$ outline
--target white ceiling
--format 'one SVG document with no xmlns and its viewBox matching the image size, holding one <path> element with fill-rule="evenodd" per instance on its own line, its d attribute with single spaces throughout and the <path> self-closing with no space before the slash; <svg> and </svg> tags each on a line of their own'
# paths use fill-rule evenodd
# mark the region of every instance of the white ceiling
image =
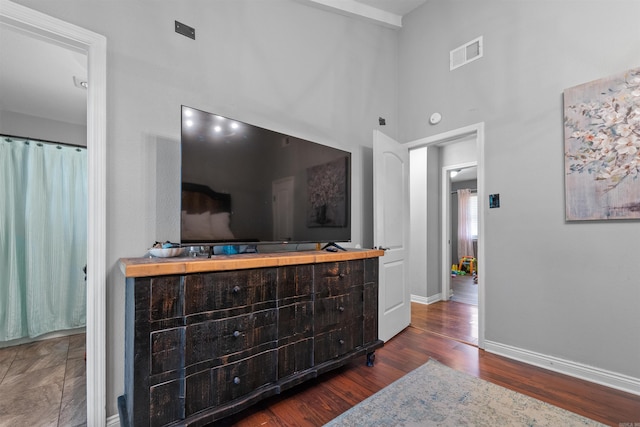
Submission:
<svg viewBox="0 0 640 427">
<path fill-rule="evenodd" d="M 395 29 L 402 28 L 402 20 L 403 16 L 426 2 L 428 0 L 297 0 L 311 6 L 348 16 L 369 21 L 387 27 Z"/>
<path fill-rule="evenodd" d="M 75 87 L 73 76 L 86 80 L 87 72 L 86 55 L 59 45 L 53 41 L 27 34 L 3 23 L 0 27 L 0 111 L 9 111 L 68 123 L 86 125 L 86 90 Z"/>
<path fill-rule="evenodd" d="M 478 167 L 474 166 L 473 167 L 469 167 L 467 168 L 461 169 L 455 177 L 451 177 L 451 182 L 459 182 L 477 179 L 477 168 Z"/>
<path fill-rule="evenodd" d="M 353 0 L 358 3 L 362 3 L 369 6 L 397 15 L 402 16 L 410 12 L 427 1 L 428 0 Z"/>
</svg>

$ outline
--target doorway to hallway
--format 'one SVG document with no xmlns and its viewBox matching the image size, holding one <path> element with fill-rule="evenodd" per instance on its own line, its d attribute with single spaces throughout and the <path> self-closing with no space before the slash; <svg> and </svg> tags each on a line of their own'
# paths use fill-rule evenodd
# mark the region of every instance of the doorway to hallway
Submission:
<svg viewBox="0 0 640 427">
<path fill-rule="evenodd" d="M 477 266 L 478 253 L 477 249 L 478 231 L 477 165 L 458 168 L 454 165 L 445 167 L 448 172 L 449 186 L 450 190 L 442 198 L 442 203 L 449 207 L 449 215 L 448 230 L 442 230 L 449 233 L 451 268 L 451 273 L 449 283 L 443 283 L 443 293 L 447 296 L 447 288 L 449 297 L 453 301 L 478 305 Z M 475 149 L 475 141 L 471 141 L 473 146 Z"/>
<path fill-rule="evenodd" d="M 440 301 L 429 305 L 412 302 L 412 308 L 411 326 L 416 328 L 422 330 L 478 347 L 478 330 L 477 326 L 478 318 L 478 307 L 473 305 L 455 302 L 456 301 Z"/>
<path fill-rule="evenodd" d="M 475 279 L 473 275 L 457 275 L 451 278 L 451 296 L 450 300 L 456 302 L 478 306 L 478 294 L 477 283 L 474 283 Z"/>
<path fill-rule="evenodd" d="M 477 305 L 451 301 L 451 271 L 453 262 L 452 255 L 451 216 L 451 188 L 450 175 L 451 171 L 477 165 L 478 230 L 477 235 L 477 267 L 480 272 L 484 271 L 484 243 L 483 239 L 484 227 L 484 122 L 454 130 L 412 142 L 407 144 L 411 157 L 411 210 L 412 248 L 411 277 L 413 285 L 412 292 L 412 301 L 425 304 L 425 311 L 434 312 L 459 305 L 474 310 L 474 314 L 463 319 L 464 327 L 473 331 L 469 335 L 474 338 L 474 345 L 484 348 L 484 279 L 480 274 L 477 286 Z M 414 178 L 414 169 L 417 173 Z"/>
</svg>

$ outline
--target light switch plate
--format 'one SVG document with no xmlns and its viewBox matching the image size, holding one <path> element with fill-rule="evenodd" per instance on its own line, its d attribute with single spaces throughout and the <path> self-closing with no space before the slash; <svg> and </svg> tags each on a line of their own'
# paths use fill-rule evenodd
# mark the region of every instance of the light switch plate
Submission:
<svg viewBox="0 0 640 427">
<path fill-rule="evenodd" d="M 499 208 L 500 206 L 500 195 L 498 194 L 493 194 L 489 195 L 489 207 L 492 208 Z"/>
</svg>

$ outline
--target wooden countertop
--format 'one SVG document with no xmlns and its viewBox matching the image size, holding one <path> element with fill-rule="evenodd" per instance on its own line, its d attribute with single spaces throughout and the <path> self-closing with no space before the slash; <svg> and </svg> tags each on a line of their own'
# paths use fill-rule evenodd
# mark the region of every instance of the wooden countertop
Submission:
<svg viewBox="0 0 640 427">
<path fill-rule="evenodd" d="M 210 258 L 192 258 L 186 257 L 164 258 L 121 258 L 120 262 L 122 270 L 126 277 L 145 277 L 165 275 L 185 274 L 216 271 L 247 269 L 253 268 L 270 267 L 340 261 L 379 257 L 384 255 L 384 251 L 375 249 L 349 249 L 345 251 L 334 252 L 320 251 L 307 251 L 226 255 L 214 255 Z"/>
</svg>

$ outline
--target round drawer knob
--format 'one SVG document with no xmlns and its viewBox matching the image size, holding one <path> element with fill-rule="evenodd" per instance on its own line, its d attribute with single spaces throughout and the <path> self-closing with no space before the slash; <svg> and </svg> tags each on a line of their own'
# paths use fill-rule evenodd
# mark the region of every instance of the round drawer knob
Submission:
<svg viewBox="0 0 640 427">
<path fill-rule="evenodd" d="M 345 341 L 342 339 L 340 339 L 339 342 L 340 345 L 344 345 Z"/>
<path fill-rule="evenodd" d="M 341 312 L 344 312 L 345 308 L 342 306 L 341 306 L 337 309 Z"/>
<path fill-rule="evenodd" d="M 339 277 L 341 278 L 345 278 L 346 276 L 346 274 L 344 273 L 339 273 Z"/>
<path fill-rule="evenodd" d="M 233 289 L 233 293 L 237 293 L 236 294 L 240 292 L 240 288 L 239 286 L 235 286 Z"/>
<path fill-rule="evenodd" d="M 237 385 L 240 384 L 241 381 L 239 377 L 234 377 L 233 379 L 233 383 Z"/>
<path fill-rule="evenodd" d="M 233 332 L 233 336 L 236 338 L 238 338 L 241 334 L 240 332 L 236 330 L 236 331 Z"/>
</svg>

